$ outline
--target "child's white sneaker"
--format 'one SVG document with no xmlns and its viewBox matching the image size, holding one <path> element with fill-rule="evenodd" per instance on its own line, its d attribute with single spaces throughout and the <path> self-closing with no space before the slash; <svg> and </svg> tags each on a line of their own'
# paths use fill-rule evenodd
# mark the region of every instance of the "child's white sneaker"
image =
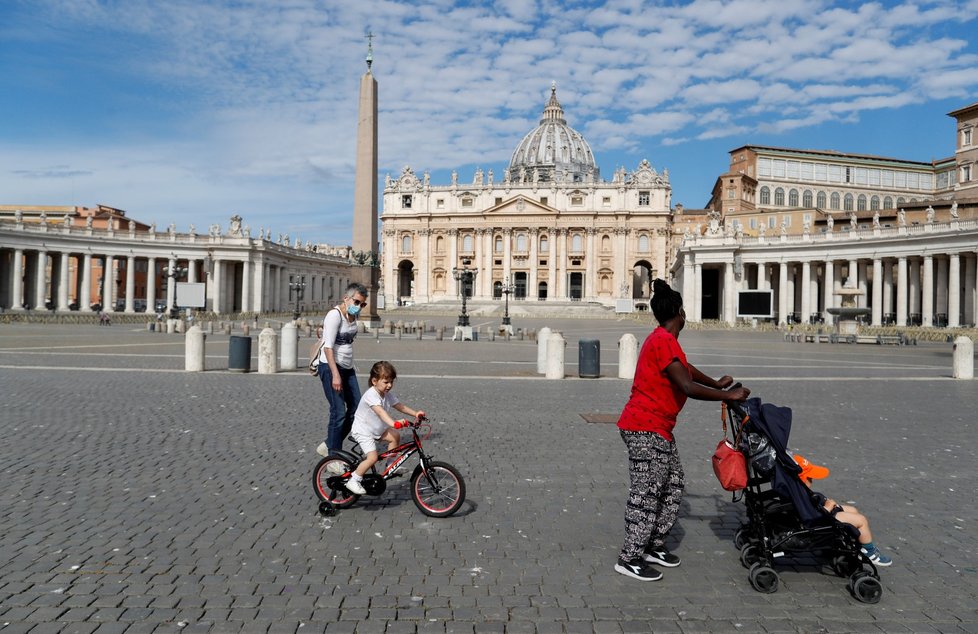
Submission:
<svg viewBox="0 0 978 634">
<path fill-rule="evenodd" d="M 352 477 L 345 485 L 346 489 L 353 493 L 358 495 L 362 495 L 366 493 L 366 491 L 360 481 L 354 480 Z"/>
</svg>

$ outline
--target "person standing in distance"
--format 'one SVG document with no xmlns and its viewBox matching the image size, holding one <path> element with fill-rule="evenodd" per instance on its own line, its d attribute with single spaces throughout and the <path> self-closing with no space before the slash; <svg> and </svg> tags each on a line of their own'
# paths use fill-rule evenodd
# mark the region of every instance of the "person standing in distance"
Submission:
<svg viewBox="0 0 978 634">
<path fill-rule="evenodd" d="M 353 343 L 357 334 L 357 319 L 369 293 L 364 285 L 354 282 L 347 286 L 342 301 L 327 313 L 323 322 L 323 346 L 321 350 L 318 372 L 329 407 L 329 416 L 326 440 L 317 447 L 317 453 L 325 457 L 333 450 L 341 448 L 343 441 L 351 431 L 354 415 L 361 397 L 361 391 L 356 377 L 353 354 Z"/>
<path fill-rule="evenodd" d="M 677 567 L 681 559 L 666 549 L 665 540 L 677 517 L 685 485 L 684 475 L 673 433 L 677 418 L 687 399 L 743 401 L 751 392 L 742 386 L 727 390 L 734 382 L 730 375 L 714 380 L 689 363 L 677 339 L 686 322 L 681 295 L 659 278 L 653 284 L 652 311 L 659 325 L 646 339 L 640 352 L 630 397 L 618 421 L 620 433 L 628 451 L 630 484 L 625 513 L 625 539 L 615 569 L 619 573 L 643 581 L 657 581 L 663 575 L 648 564 Z"/>
</svg>

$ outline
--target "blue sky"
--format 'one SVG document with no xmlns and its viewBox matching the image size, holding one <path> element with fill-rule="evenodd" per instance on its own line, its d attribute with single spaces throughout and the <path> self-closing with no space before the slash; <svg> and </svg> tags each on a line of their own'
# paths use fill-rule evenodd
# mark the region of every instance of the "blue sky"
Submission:
<svg viewBox="0 0 978 634">
<path fill-rule="evenodd" d="M 554 80 L 569 124 L 587 137 L 606 178 L 620 165 L 633 170 L 643 158 L 670 170 L 674 203 L 702 207 L 716 177 L 728 167 L 728 150 L 747 144 L 827 149 L 924 161 L 953 155 L 954 127 L 946 113 L 978 99 L 978 0 L 855 3 L 823 0 L 699 0 L 688 2 L 502 0 L 497 2 L 337 0 L 0 0 L 0 204 L 110 204 L 143 221 L 202 228 L 239 213 L 249 226 L 335 244 L 350 243 L 357 96 L 369 28 L 374 34 L 374 71 L 380 94 L 380 174 L 430 170 L 433 184 L 447 184 L 452 168 L 465 183 L 478 166 L 501 174 L 520 139 L 536 125 Z"/>
</svg>

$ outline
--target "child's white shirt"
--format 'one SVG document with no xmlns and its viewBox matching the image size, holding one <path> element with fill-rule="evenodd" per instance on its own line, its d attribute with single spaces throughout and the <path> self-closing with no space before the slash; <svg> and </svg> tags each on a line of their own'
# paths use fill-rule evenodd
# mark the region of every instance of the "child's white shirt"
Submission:
<svg viewBox="0 0 978 634">
<path fill-rule="evenodd" d="M 390 389 L 383 398 L 372 385 L 363 395 L 355 412 L 351 434 L 369 434 L 375 437 L 382 435 L 389 427 L 377 414 L 372 408 L 378 404 L 389 414 L 394 406 L 401 402 Z"/>
</svg>

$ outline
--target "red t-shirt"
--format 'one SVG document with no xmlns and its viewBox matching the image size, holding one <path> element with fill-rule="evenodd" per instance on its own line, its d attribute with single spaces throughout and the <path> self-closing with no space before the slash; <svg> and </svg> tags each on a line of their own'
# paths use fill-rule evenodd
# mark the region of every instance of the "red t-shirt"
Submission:
<svg viewBox="0 0 978 634">
<path fill-rule="evenodd" d="M 676 338 L 660 325 L 647 337 L 640 351 L 630 397 L 618 421 L 619 428 L 630 431 L 641 431 L 657 433 L 669 441 L 673 440 L 672 431 L 676 424 L 676 418 L 688 397 L 670 381 L 665 368 L 676 359 L 689 371 L 689 366 L 685 355 Z"/>
</svg>

